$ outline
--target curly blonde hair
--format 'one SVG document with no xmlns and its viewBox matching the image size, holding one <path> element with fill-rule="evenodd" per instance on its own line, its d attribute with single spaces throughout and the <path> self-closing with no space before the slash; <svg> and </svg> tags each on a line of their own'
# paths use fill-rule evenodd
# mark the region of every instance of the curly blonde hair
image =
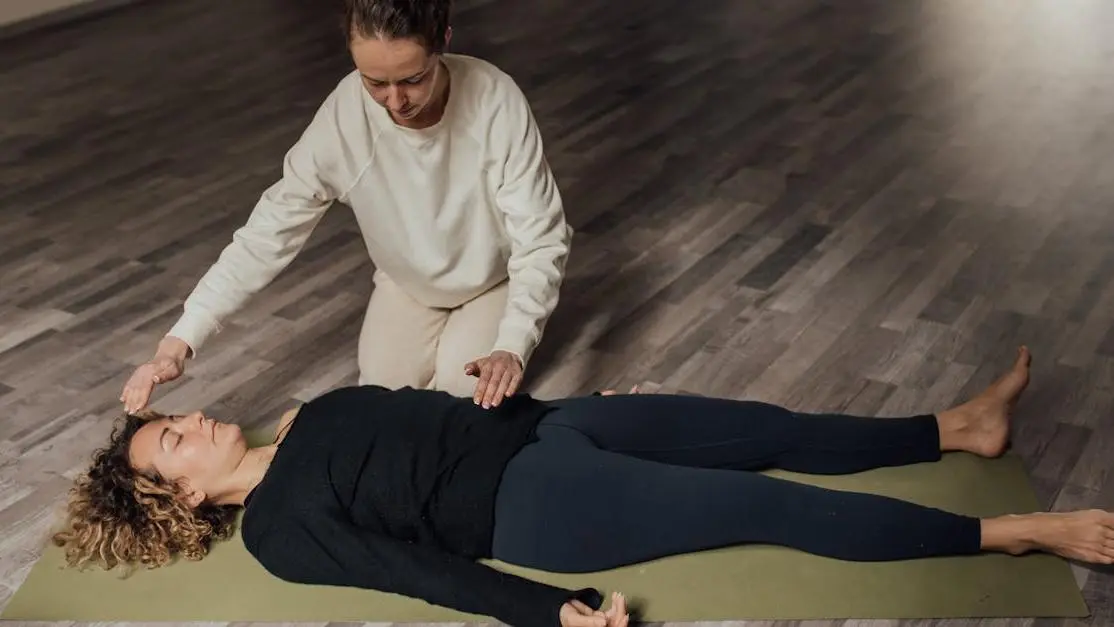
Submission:
<svg viewBox="0 0 1114 627">
<path fill-rule="evenodd" d="M 145 422 L 166 417 L 156 412 L 147 411 L 137 415 L 126 415 L 115 424 L 108 445 L 94 453 L 91 467 L 75 481 L 68 504 L 66 527 L 52 536 L 53 543 L 65 550 L 66 561 L 70 567 L 82 568 L 92 563 L 109 570 L 121 565 L 129 569 L 140 565 L 150 568 L 162 567 L 179 555 L 194 562 L 206 556 L 213 540 L 224 540 L 232 535 L 236 506 L 222 506 L 206 503 L 192 509 L 179 497 L 181 492 L 178 486 L 153 472 L 133 468 L 129 459 L 129 446 L 133 436 Z"/>
</svg>

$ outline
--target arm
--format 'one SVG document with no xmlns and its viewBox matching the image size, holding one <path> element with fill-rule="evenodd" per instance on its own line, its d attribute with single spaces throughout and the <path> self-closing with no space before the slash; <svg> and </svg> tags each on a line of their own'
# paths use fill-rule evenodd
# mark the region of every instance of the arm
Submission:
<svg viewBox="0 0 1114 627">
<path fill-rule="evenodd" d="M 269 284 L 297 255 L 321 218 L 340 192 L 336 185 L 338 166 L 334 158 L 339 148 L 339 132 L 335 116 L 336 92 L 325 100 L 299 139 L 284 157 L 282 177 L 262 193 L 246 223 L 235 232 L 231 241 L 201 279 L 185 302 L 183 314 L 167 335 L 182 340 L 189 348 L 188 354 L 195 355 L 207 339 L 219 330 L 224 319 L 241 308 L 249 298 Z"/>
<path fill-rule="evenodd" d="M 602 604 L 601 594 L 593 589 L 569 591 L 502 572 L 486 565 L 425 546 L 403 542 L 378 534 L 362 530 L 332 514 L 327 514 L 311 528 L 301 524 L 283 525 L 272 528 L 260 544 L 256 557 L 267 570 L 279 578 L 296 583 L 357 587 L 418 598 L 432 604 L 468 613 L 492 617 L 515 627 L 559 627 L 561 606 L 567 601 L 576 599 L 597 610 Z"/>
<path fill-rule="evenodd" d="M 506 230 L 511 240 L 511 252 L 508 264 L 509 292 L 507 303 L 494 348 L 517 355 L 524 365 L 540 341 L 546 323 L 557 304 L 573 233 L 566 221 L 560 193 L 545 156 L 542 139 L 529 105 L 521 91 L 511 82 L 505 105 L 499 113 L 500 132 L 494 135 L 507 156 L 503 166 L 503 183 L 495 198 L 505 217 Z"/>
</svg>

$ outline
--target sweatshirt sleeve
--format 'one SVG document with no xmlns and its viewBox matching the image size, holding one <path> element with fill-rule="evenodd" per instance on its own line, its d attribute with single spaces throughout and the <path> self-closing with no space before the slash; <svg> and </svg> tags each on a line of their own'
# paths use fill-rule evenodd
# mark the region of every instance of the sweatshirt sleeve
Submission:
<svg viewBox="0 0 1114 627">
<path fill-rule="evenodd" d="M 337 183 L 342 177 L 336 155 L 340 154 L 339 129 L 336 117 L 337 92 L 333 92 L 323 103 L 301 136 L 284 157 L 281 178 L 262 193 L 245 224 L 233 233 L 232 239 L 186 299 L 182 315 L 167 334 L 184 340 L 195 356 L 211 335 L 220 331 L 225 318 L 240 309 L 248 299 L 268 285 L 297 255 L 326 211 L 340 194 Z"/>
<path fill-rule="evenodd" d="M 313 528 L 287 524 L 269 531 L 259 544 L 255 556 L 269 572 L 280 579 L 295 583 L 355 587 L 402 595 L 466 613 L 492 617 L 514 627 L 560 627 L 560 607 L 574 597 L 596 610 L 602 606 L 602 595 L 593 588 L 570 591 L 502 572 L 484 564 L 422 545 L 405 542 L 361 529 L 335 515 L 327 515 L 315 520 Z"/>
<path fill-rule="evenodd" d="M 493 134 L 506 155 L 503 165 L 503 182 L 495 198 L 504 216 L 506 230 L 512 244 L 508 263 L 509 287 L 508 301 L 498 331 L 494 350 L 504 350 L 518 355 L 525 364 L 540 341 L 546 324 L 558 302 L 573 231 L 566 221 L 561 195 L 544 153 L 543 140 L 526 98 L 512 80 L 508 82 L 504 107 L 497 113 L 500 132 Z"/>
</svg>

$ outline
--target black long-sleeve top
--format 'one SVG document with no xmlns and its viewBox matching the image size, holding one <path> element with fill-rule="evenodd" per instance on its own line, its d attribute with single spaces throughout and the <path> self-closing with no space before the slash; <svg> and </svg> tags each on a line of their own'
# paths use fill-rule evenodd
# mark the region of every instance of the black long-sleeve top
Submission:
<svg viewBox="0 0 1114 627">
<path fill-rule="evenodd" d="M 558 627 L 560 607 L 573 597 L 598 610 L 603 596 L 596 589 L 566 590 L 509 574 L 476 561 L 491 556 L 495 496 L 507 461 L 533 438 L 535 428 L 548 408 L 545 403 L 522 394 L 506 400 L 500 407 L 487 410 L 446 393 L 405 388 L 394 392 L 374 385 L 334 389 L 300 407 L 262 480 L 246 498 L 241 534 L 247 550 L 274 576 L 297 583 L 359 587 L 404 595 L 468 613 L 489 616 L 517 627 Z"/>
</svg>

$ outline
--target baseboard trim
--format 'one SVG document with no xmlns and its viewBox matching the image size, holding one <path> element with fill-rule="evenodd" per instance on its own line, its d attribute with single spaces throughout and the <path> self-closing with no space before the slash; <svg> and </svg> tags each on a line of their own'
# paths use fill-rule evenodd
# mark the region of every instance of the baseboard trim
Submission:
<svg viewBox="0 0 1114 627">
<path fill-rule="evenodd" d="M 144 1 L 145 0 L 94 0 L 67 7 L 0 26 L 0 41 L 35 32 L 65 26 L 69 24 L 95 18 L 118 9 Z"/>
</svg>

